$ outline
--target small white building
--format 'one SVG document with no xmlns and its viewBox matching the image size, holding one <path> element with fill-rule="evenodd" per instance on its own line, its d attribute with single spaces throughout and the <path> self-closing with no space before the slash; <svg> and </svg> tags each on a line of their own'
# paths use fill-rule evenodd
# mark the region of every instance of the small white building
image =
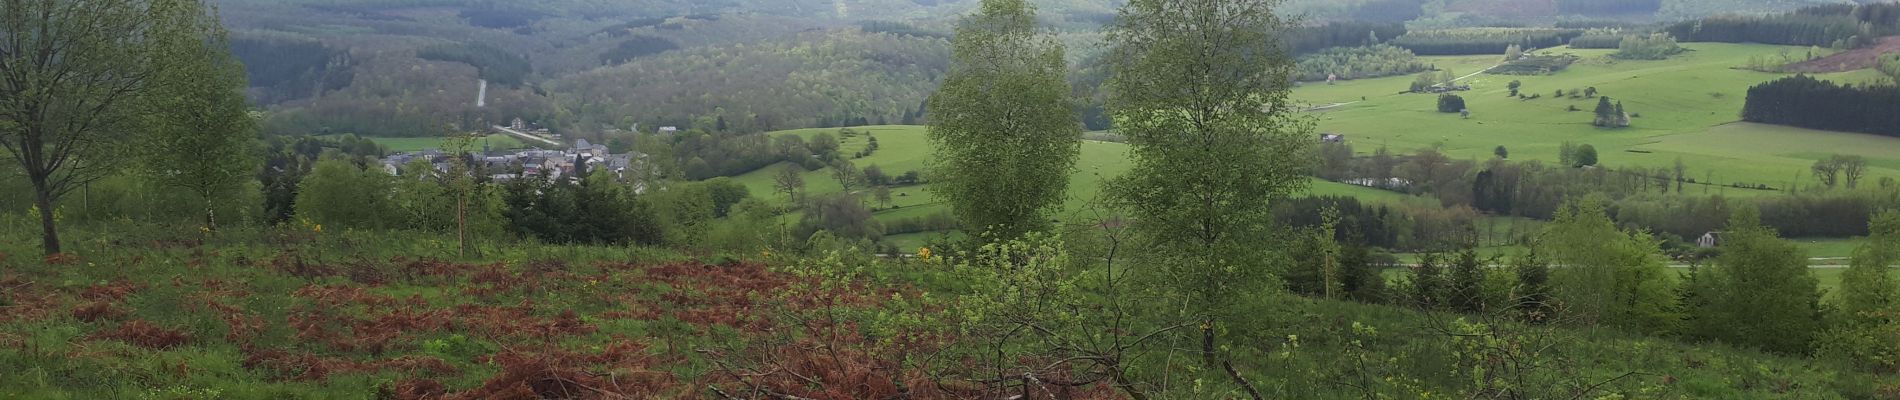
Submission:
<svg viewBox="0 0 1900 400">
<path fill-rule="evenodd" d="M 1711 232 L 1707 233 L 1697 240 L 1698 247 L 1703 248 L 1714 248 L 1719 247 L 1722 243 L 1722 232 Z"/>
</svg>

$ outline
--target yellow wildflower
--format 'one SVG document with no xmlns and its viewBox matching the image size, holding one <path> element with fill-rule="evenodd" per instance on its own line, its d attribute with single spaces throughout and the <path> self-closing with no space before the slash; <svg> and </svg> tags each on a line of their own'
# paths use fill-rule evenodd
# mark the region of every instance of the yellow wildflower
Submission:
<svg viewBox="0 0 1900 400">
<path fill-rule="evenodd" d="M 927 247 L 919 248 L 918 255 L 922 260 L 928 261 L 931 259 L 932 255 L 931 249 Z"/>
</svg>

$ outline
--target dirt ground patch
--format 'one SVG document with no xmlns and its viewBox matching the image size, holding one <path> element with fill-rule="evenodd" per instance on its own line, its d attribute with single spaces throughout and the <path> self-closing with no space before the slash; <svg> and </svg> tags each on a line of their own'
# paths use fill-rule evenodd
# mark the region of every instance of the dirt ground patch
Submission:
<svg viewBox="0 0 1900 400">
<path fill-rule="evenodd" d="M 1880 56 L 1887 53 L 1900 53 L 1900 36 L 1885 37 L 1876 45 L 1872 47 L 1852 50 L 1813 60 L 1788 65 L 1784 68 L 1785 72 L 1796 73 L 1822 73 L 1843 72 L 1871 68 L 1875 66 Z"/>
</svg>

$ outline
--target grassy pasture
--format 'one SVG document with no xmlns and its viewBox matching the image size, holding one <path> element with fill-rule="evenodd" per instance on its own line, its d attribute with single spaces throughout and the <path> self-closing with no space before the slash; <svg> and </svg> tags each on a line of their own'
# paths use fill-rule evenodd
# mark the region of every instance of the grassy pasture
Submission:
<svg viewBox="0 0 1900 400">
<path fill-rule="evenodd" d="M 1458 158 L 1489 158 L 1495 146 L 1506 145 L 1514 159 L 1556 160 L 1561 142 L 1595 145 L 1605 166 L 1668 167 L 1680 157 L 1701 181 L 1762 183 L 1785 187 L 1817 159 L 1836 153 L 1858 154 L 1870 158 L 1872 181 L 1884 176 L 1900 176 L 1900 138 L 1737 123 L 1749 87 L 1785 75 L 1736 69 L 1753 56 L 1776 56 L 1784 49 L 1803 55 L 1807 48 L 1760 45 L 1693 43 L 1684 46 L 1694 50 L 1666 61 L 1634 61 L 1610 59 L 1610 50 L 1553 49 L 1549 52 L 1578 54 L 1584 59 L 1567 70 L 1550 76 L 1477 75 L 1463 81 L 1475 89 L 1463 94 L 1472 113 L 1471 119 L 1435 112 L 1436 95 L 1399 94 L 1413 78 L 1405 76 L 1342 82 L 1336 85 L 1310 84 L 1294 91 L 1294 99 L 1317 105 L 1348 103 L 1317 114 L 1320 131 L 1346 134 L 1359 152 L 1368 153 L 1383 145 L 1402 152 L 1441 144 L 1443 151 Z M 1624 103 L 1629 112 L 1639 115 L 1631 128 L 1610 130 L 1591 126 L 1596 98 L 1553 98 L 1556 91 L 1591 88 Z M 1494 65 L 1499 57 L 1487 56 L 1427 57 L 1433 64 L 1462 76 Z M 1875 77 L 1865 71 L 1819 75 L 1826 79 L 1863 82 Z M 1523 94 L 1541 94 L 1543 99 L 1523 100 L 1508 96 L 1507 82 L 1521 80 Z M 1581 111 L 1566 111 L 1573 105 Z"/>
<path fill-rule="evenodd" d="M 837 128 L 792 130 L 769 133 L 773 135 L 797 135 L 810 139 L 821 133 L 829 133 L 841 139 L 841 153 L 850 154 L 863 150 L 872 135 L 878 139 L 879 149 L 868 157 L 852 160 L 858 168 L 877 165 L 887 174 L 900 175 L 907 171 L 927 172 L 931 152 L 925 126 L 870 126 L 850 129 L 865 133 L 854 137 L 841 137 Z M 1127 145 L 1121 143 L 1084 141 L 1076 170 L 1071 172 L 1070 187 L 1063 213 L 1086 211 L 1090 204 L 1100 198 L 1102 189 L 1106 181 L 1127 171 L 1131 166 L 1127 154 Z M 903 218 L 922 217 L 949 210 L 946 206 L 930 192 L 927 184 L 891 188 L 894 208 L 877 211 L 876 218 L 885 221 Z M 1350 196 L 1373 202 L 1397 202 L 1416 197 L 1396 193 L 1318 180 L 1314 180 L 1307 193 L 1318 195 L 1337 195 Z M 745 186 L 755 196 L 784 201 L 785 195 L 774 191 L 774 177 L 789 164 L 781 164 L 734 177 L 735 181 Z M 802 173 L 809 194 L 824 194 L 840 192 L 841 187 L 831 175 L 831 167 Z M 923 235 L 892 239 L 905 244 L 921 243 Z"/>
</svg>

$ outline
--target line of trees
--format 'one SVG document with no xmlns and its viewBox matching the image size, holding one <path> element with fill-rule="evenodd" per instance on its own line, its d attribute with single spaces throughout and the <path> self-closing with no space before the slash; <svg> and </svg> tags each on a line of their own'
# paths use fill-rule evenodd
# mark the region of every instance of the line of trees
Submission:
<svg viewBox="0 0 1900 400">
<path fill-rule="evenodd" d="M 1662 0 L 1557 0 L 1558 13 L 1578 15 L 1647 15 L 1654 14 L 1662 8 Z"/>
<path fill-rule="evenodd" d="M 1501 158 L 1484 161 L 1454 160 L 1433 149 L 1423 149 L 1409 155 L 1394 154 L 1382 148 L 1366 157 L 1355 157 L 1347 144 L 1321 145 L 1318 177 L 1437 198 L 1444 207 L 1467 207 L 1485 213 L 1541 219 L 1553 219 L 1561 204 L 1595 193 L 1610 201 L 1617 221 L 1678 238 L 1693 238 L 1720 228 L 1735 208 L 1759 209 L 1763 223 L 1793 237 L 1862 237 L 1873 211 L 1900 206 L 1900 202 L 1885 193 L 1897 184 L 1884 180 L 1877 190 L 1833 190 L 1799 191 L 1785 195 L 1732 199 L 1717 195 L 1702 197 L 1680 196 L 1696 186 L 1713 185 L 1749 190 L 1757 185 L 1701 182 L 1682 163 L 1672 167 L 1575 168 L 1596 163 L 1596 148 L 1565 143 L 1557 166 L 1537 161 L 1513 161 Z M 1817 162 L 1813 172 L 1817 179 L 1817 189 L 1858 188 L 1867 189 L 1875 186 L 1865 181 L 1866 161 L 1853 156 L 1834 156 Z"/>
<path fill-rule="evenodd" d="M 1900 136 L 1900 114 L 1891 111 L 1900 108 L 1900 87 L 1891 84 L 1845 85 L 1817 79 L 1806 75 L 1798 75 L 1751 87 L 1742 114 L 1743 121 L 1793 126 L 1816 129 L 1867 133 L 1890 136 Z"/>
<path fill-rule="evenodd" d="M 1417 54 L 1426 56 L 1451 55 L 1501 54 L 1514 44 L 1523 49 L 1531 49 L 1557 47 L 1582 34 L 1582 30 L 1554 29 L 1483 28 L 1465 28 L 1444 30 L 1412 31 L 1391 41 L 1390 44 L 1410 50 Z"/>
<path fill-rule="evenodd" d="M 1334 21 L 1319 25 L 1305 26 L 1290 29 L 1284 36 L 1283 46 L 1293 54 L 1307 54 L 1331 48 L 1369 46 L 1383 43 L 1404 35 L 1408 32 L 1405 24 L 1398 22 Z"/>
</svg>

